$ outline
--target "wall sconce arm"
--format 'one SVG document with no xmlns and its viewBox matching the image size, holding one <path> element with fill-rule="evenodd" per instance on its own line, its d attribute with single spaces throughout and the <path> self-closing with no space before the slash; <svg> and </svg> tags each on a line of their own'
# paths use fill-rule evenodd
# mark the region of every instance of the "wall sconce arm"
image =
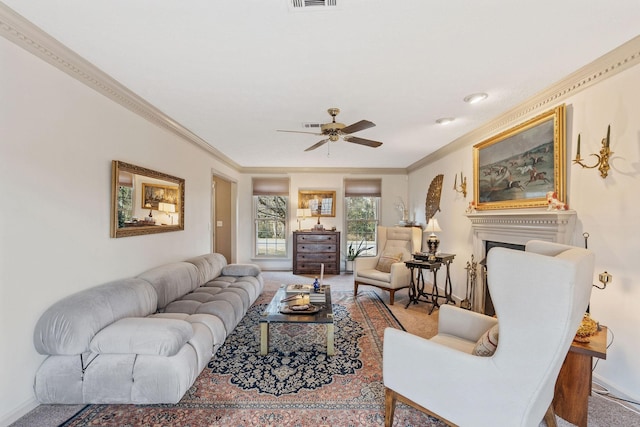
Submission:
<svg viewBox="0 0 640 427">
<path fill-rule="evenodd" d="M 600 172 L 600 174 L 603 179 L 607 177 L 610 168 L 609 163 L 609 158 L 613 153 L 610 149 L 610 126 L 609 124 L 606 138 L 603 138 L 601 143 L 602 147 L 600 150 L 600 154 L 590 154 L 590 156 L 594 156 L 599 160 L 594 165 L 590 166 L 584 163 L 580 155 L 580 133 L 578 136 L 576 157 L 573 161 L 574 164 L 578 164 L 584 168 L 590 169 L 597 168 Z"/>
<path fill-rule="evenodd" d="M 461 177 L 461 183 L 459 187 L 457 184 L 457 175 L 455 175 L 454 181 L 454 185 L 453 187 L 454 191 L 459 192 L 457 193 L 462 193 L 464 198 L 466 198 L 467 194 L 467 178 L 463 176 L 463 175 L 462 171 L 460 175 Z"/>
</svg>

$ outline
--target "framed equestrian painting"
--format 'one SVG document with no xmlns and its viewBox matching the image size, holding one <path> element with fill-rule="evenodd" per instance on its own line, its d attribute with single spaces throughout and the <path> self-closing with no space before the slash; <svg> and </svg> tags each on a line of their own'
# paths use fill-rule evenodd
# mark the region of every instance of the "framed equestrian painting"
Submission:
<svg viewBox="0 0 640 427">
<path fill-rule="evenodd" d="M 474 177 L 474 199 L 478 210 L 542 207 L 548 206 L 548 198 L 552 197 L 561 202 L 566 202 L 565 188 L 566 184 L 565 157 L 566 146 L 565 141 L 565 108 L 564 104 L 557 107 L 475 145 L 473 149 Z"/>
</svg>

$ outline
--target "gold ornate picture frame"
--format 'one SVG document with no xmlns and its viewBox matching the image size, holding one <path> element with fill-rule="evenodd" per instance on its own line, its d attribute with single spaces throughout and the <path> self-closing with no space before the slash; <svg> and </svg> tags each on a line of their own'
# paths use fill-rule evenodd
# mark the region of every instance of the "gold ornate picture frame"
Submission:
<svg viewBox="0 0 640 427">
<path fill-rule="evenodd" d="M 303 209 L 310 209 L 312 217 L 335 217 L 336 191 L 328 190 L 298 190 L 298 208 Z"/>
<path fill-rule="evenodd" d="M 499 209 L 547 207 L 547 193 L 554 192 L 559 201 L 566 202 L 566 174 L 565 163 L 566 149 L 565 108 L 564 104 L 557 107 L 475 145 L 473 149 L 474 179 L 474 199 L 478 210 Z"/>
<path fill-rule="evenodd" d="M 184 230 L 185 204 L 185 180 L 171 175 L 121 161 L 113 160 L 112 165 L 111 206 L 111 237 L 117 238 Z M 145 219 L 155 210 L 153 222 Z M 148 189 L 155 189 L 159 191 L 148 193 L 148 197 L 144 197 Z M 142 206 L 138 205 L 137 200 L 141 200 Z M 122 191 L 123 187 L 129 191 Z M 163 212 L 160 208 L 167 209 Z"/>
</svg>

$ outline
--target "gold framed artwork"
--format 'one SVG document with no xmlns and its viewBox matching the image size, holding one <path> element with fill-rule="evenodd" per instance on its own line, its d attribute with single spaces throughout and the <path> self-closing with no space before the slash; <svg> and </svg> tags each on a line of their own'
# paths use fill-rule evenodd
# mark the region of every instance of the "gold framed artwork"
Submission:
<svg viewBox="0 0 640 427">
<path fill-rule="evenodd" d="M 473 149 L 474 179 L 474 198 L 477 210 L 543 207 L 548 205 L 547 197 L 548 193 L 555 193 L 555 197 L 562 202 L 566 202 L 566 173 L 565 164 L 566 148 L 565 109 L 564 104 L 557 107 L 475 145 Z"/>
<path fill-rule="evenodd" d="M 113 159 L 112 164 L 111 231 L 111 237 L 116 238 L 184 230 L 185 180 L 171 175 Z M 139 206 L 137 200 L 141 201 Z"/>
<path fill-rule="evenodd" d="M 298 209 L 310 209 L 312 217 L 335 217 L 336 191 L 328 190 L 298 190 Z"/>
<path fill-rule="evenodd" d="M 147 183 L 142 182 L 142 203 L 141 207 L 148 209 L 150 208 L 158 210 L 161 203 L 172 204 L 174 207 L 179 205 L 180 193 L 178 186 L 170 186 Z"/>
</svg>

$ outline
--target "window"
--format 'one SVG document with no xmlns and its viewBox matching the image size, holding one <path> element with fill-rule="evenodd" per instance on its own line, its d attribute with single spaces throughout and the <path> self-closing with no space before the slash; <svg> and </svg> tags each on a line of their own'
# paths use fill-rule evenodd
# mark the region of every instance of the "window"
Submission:
<svg viewBox="0 0 640 427">
<path fill-rule="evenodd" d="M 120 171 L 118 179 L 118 193 L 117 197 L 118 217 L 118 228 L 121 228 L 125 226 L 125 222 L 131 221 L 133 218 L 133 174 L 125 171 Z"/>
<path fill-rule="evenodd" d="M 254 248 L 255 256 L 274 257 L 287 257 L 287 247 L 289 178 L 253 178 L 254 242 Z"/>
<path fill-rule="evenodd" d="M 355 249 L 364 241 L 363 246 L 372 248 L 360 254 L 363 256 L 375 256 L 377 251 L 377 229 L 379 213 L 381 190 L 381 179 L 347 179 L 345 182 L 345 205 L 346 211 L 345 215 L 346 221 L 346 244 L 347 250 L 351 243 Z"/>
</svg>

